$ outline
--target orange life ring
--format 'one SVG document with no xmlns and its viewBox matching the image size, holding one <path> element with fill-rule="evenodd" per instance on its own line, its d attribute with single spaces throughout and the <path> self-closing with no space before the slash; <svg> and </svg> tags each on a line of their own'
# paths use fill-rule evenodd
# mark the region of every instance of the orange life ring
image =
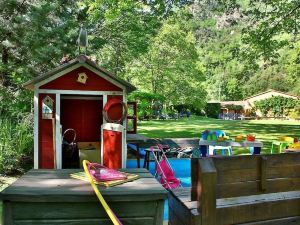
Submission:
<svg viewBox="0 0 300 225">
<path fill-rule="evenodd" d="M 122 101 L 118 99 L 111 99 L 109 100 L 108 100 L 103 109 L 103 114 L 104 118 L 107 122 L 114 123 L 121 123 L 126 118 L 128 110 L 127 104 Z M 112 106 L 119 105 L 117 104 L 121 104 L 123 109 L 123 112 L 121 118 L 117 120 L 114 120 L 109 117 L 108 112 Z"/>
</svg>

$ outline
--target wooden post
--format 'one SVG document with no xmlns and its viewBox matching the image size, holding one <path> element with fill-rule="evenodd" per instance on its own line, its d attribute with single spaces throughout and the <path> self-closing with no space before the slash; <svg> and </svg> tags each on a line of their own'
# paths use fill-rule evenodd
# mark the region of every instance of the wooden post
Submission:
<svg viewBox="0 0 300 225">
<path fill-rule="evenodd" d="M 204 225 L 215 225 L 216 223 L 216 190 L 217 176 L 217 172 L 213 162 L 213 159 L 209 158 L 200 158 L 198 162 L 199 166 L 199 170 L 198 181 L 199 179 L 200 180 L 200 184 L 197 191 L 198 193 L 198 210 L 201 216 L 201 224 Z"/>
<path fill-rule="evenodd" d="M 198 190 L 201 190 L 198 187 L 201 185 L 199 177 L 199 169 L 198 158 L 192 158 L 191 161 L 191 201 L 197 201 L 199 196 Z"/>
</svg>

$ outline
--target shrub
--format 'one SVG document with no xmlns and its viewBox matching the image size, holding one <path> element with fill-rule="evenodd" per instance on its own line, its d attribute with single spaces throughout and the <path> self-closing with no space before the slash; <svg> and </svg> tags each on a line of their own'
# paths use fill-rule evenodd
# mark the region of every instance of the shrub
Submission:
<svg viewBox="0 0 300 225">
<path fill-rule="evenodd" d="M 157 117 L 156 112 L 161 112 L 163 108 L 163 103 L 165 102 L 165 98 L 161 95 L 153 93 L 151 93 L 135 91 L 128 96 L 128 100 L 131 101 L 135 101 L 137 102 L 138 112 L 138 118 L 140 119 L 147 118 L 151 118 L 155 115 Z"/>
<path fill-rule="evenodd" d="M 255 107 L 261 111 L 261 112 L 264 116 L 268 115 L 273 116 L 287 116 L 290 110 L 294 109 L 299 103 L 299 100 L 291 99 L 293 98 L 288 98 L 280 96 L 273 96 L 273 97 L 255 102 Z"/>
<path fill-rule="evenodd" d="M 179 105 L 174 105 L 173 107 L 178 113 L 183 112 L 181 113 L 186 113 L 188 109 L 191 113 L 195 115 L 199 115 L 202 116 L 203 114 L 203 110 L 202 108 L 198 108 L 198 107 L 192 104 L 177 104 Z"/>
<path fill-rule="evenodd" d="M 28 166 L 23 162 L 24 158 L 32 157 L 33 149 L 33 129 L 32 125 L 33 123 L 32 114 L 27 114 L 29 115 L 22 116 L 17 119 L 13 119 L 6 116 L 1 116 L 0 121 L 0 173 L 7 174 L 17 173 L 20 172 L 24 172 L 25 167 Z"/>
<path fill-rule="evenodd" d="M 207 103 L 207 106 L 206 104 L 205 110 L 207 117 L 214 118 L 218 118 L 219 116 L 220 111 L 221 113 L 221 104 L 219 103 Z"/>
<path fill-rule="evenodd" d="M 293 109 L 289 112 L 289 117 L 292 119 L 299 119 L 300 117 L 300 104 L 298 105 Z"/>
</svg>

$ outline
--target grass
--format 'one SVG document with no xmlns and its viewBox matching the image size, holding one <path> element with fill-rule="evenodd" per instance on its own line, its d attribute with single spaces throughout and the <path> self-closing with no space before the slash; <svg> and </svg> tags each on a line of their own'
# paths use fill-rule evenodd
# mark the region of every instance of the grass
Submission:
<svg viewBox="0 0 300 225">
<path fill-rule="evenodd" d="M 300 138 L 300 122 L 281 120 L 251 120 L 247 121 L 235 120 L 223 120 L 192 116 L 189 121 L 185 118 L 180 120 L 165 120 L 143 121 L 138 123 L 138 133 L 142 134 L 148 137 L 155 138 L 199 138 L 202 132 L 207 129 L 210 130 L 216 129 L 225 131 L 230 137 L 234 137 L 239 134 L 255 134 L 257 139 L 263 142 L 264 146 L 262 149 L 262 153 L 270 153 L 271 144 L 273 140 L 276 140 L 278 136 L 290 136 Z M 245 149 L 235 152 L 239 153 L 244 153 Z"/>
</svg>

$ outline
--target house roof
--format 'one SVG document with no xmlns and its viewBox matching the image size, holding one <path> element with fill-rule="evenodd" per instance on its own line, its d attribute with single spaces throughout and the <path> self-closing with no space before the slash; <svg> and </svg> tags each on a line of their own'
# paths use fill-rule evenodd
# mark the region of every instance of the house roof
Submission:
<svg viewBox="0 0 300 225">
<path fill-rule="evenodd" d="M 262 95 L 267 93 L 274 92 L 290 96 L 295 98 L 299 98 L 299 96 L 294 95 L 286 93 L 272 89 L 268 89 L 267 91 L 259 93 L 255 95 L 245 98 L 244 101 L 245 101 L 252 98 Z"/>
<path fill-rule="evenodd" d="M 222 107 L 228 106 L 228 105 L 243 106 L 245 105 L 245 102 L 243 101 L 221 101 L 220 103 Z"/>
<path fill-rule="evenodd" d="M 208 103 L 220 103 L 221 107 L 224 107 L 229 105 L 244 106 L 245 104 L 245 102 L 243 101 L 225 101 L 211 100 L 212 101 L 208 101 Z"/>
<path fill-rule="evenodd" d="M 77 64 L 83 64 L 81 65 L 87 64 L 91 66 L 100 72 L 105 74 L 106 75 L 117 82 L 125 86 L 127 92 L 131 92 L 135 90 L 137 88 L 128 82 L 115 76 L 115 75 L 103 68 L 98 65 L 93 61 L 89 59 L 86 55 L 78 55 L 75 59 L 68 61 L 68 62 L 61 65 L 46 73 L 36 77 L 29 81 L 23 84 L 24 87 L 28 89 L 34 90 L 34 85 L 64 70 L 65 70 L 70 67 Z"/>
</svg>

